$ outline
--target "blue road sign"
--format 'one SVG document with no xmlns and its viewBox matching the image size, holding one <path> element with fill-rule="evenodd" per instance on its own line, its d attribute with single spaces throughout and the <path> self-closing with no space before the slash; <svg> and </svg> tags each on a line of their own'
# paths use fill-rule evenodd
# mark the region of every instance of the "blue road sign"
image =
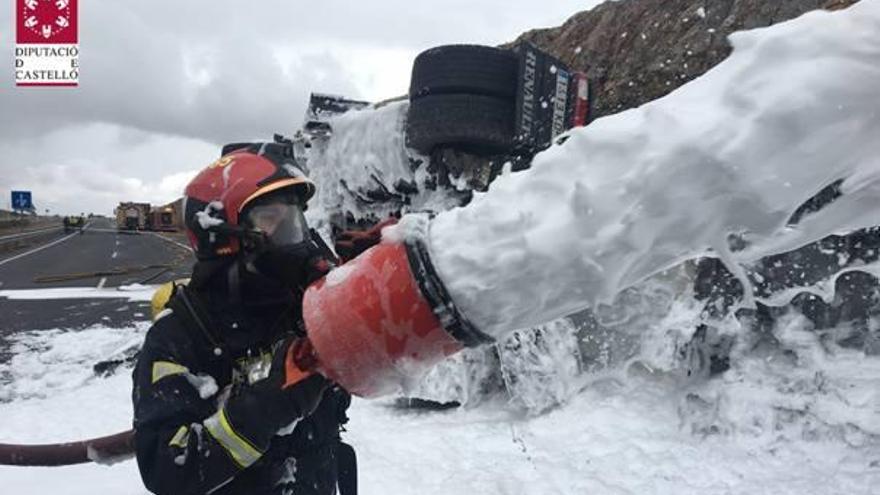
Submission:
<svg viewBox="0 0 880 495">
<path fill-rule="evenodd" d="M 30 191 L 11 191 L 12 201 L 12 206 L 13 210 L 31 210 L 34 208 L 32 202 L 32 195 Z"/>
</svg>

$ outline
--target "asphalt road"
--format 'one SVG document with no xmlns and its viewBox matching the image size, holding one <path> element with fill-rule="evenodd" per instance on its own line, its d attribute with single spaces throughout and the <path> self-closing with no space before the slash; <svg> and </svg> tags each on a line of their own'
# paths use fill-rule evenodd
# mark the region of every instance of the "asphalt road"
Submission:
<svg viewBox="0 0 880 495">
<path fill-rule="evenodd" d="M 188 276 L 193 260 L 192 254 L 182 246 L 151 233 L 124 233 L 116 231 L 109 219 L 99 218 L 93 220 L 83 233 L 64 234 L 60 232 L 40 240 L 39 244 L 0 254 L 0 360 L 4 359 L 4 338 L 21 331 L 61 328 L 66 329 L 77 329 L 99 324 L 121 328 L 133 321 L 150 319 L 149 302 L 132 302 L 125 298 L 94 298 L 19 300 L 2 296 L 22 290 L 49 289 L 64 287 L 102 288 L 107 290 L 133 284 L 153 285 Z M 119 275 L 107 272 L 122 271 Z"/>
</svg>

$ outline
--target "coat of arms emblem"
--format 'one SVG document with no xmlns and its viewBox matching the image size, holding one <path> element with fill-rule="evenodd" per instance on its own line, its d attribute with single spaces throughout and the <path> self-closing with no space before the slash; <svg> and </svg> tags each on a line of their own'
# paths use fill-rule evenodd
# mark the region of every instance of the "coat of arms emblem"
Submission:
<svg viewBox="0 0 880 495">
<path fill-rule="evenodd" d="M 23 27 L 33 34 L 46 41 L 50 41 L 59 36 L 72 25 L 71 0 L 23 0 L 18 7 L 24 10 L 19 18 L 23 20 Z"/>
</svg>

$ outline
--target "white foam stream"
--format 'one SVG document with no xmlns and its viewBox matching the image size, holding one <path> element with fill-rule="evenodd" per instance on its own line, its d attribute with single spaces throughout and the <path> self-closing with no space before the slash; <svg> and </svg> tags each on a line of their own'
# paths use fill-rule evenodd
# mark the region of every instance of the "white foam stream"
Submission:
<svg viewBox="0 0 880 495">
<path fill-rule="evenodd" d="M 596 122 L 572 133 L 567 141 L 537 156 L 531 170 L 498 178 L 489 191 L 466 206 L 442 213 L 431 222 L 428 241 L 435 264 L 456 303 L 479 328 L 494 335 L 545 322 L 611 298 L 615 293 L 667 267 L 711 250 L 736 262 L 752 261 L 771 253 L 787 251 L 830 234 L 878 224 L 880 196 L 880 1 L 864 1 L 842 12 L 813 12 L 785 24 L 733 35 L 733 56 L 709 73 L 660 100 Z M 831 182 L 843 178 L 843 197 L 791 228 L 785 224 L 799 205 Z M 747 249 L 730 254 L 726 240 L 731 233 L 743 234 L 750 244 Z"/>
</svg>

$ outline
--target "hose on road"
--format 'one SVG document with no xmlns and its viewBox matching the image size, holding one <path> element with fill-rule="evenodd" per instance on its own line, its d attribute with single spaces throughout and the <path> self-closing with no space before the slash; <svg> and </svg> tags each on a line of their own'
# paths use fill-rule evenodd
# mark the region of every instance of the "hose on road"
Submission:
<svg viewBox="0 0 880 495">
<path fill-rule="evenodd" d="M 166 266 L 156 273 L 138 281 L 137 284 L 146 284 L 152 281 L 162 275 L 166 273 L 171 271 L 171 266 Z"/>
<path fill-rule="evenodd" d="M 43 283 L 64 282 L 73 280 L 123 275 L 142 272 L 147 270 L 158 269 L 162 269 L 160 274 L 172 269 L 172 265 L 162 264 L 155 265 L 135 266 L 128 267 L 114 268 L 107 270 L 55 275 L 40 276 L 32 278 L 34 283 Z M 147 281 L 152 280 L 156 276 L 146 279 Z"/>
<path fill-rule="evenodd" d="M 30 445 L 16 444 L 0 444 L 0 465 L 31 466 L 62 466 L 92 462 L 109 464 L 130 458 L 134 455 L 134 430 L 129 430 L 112 435 L 80 441 L 51 444 Z"/>
</svg>

